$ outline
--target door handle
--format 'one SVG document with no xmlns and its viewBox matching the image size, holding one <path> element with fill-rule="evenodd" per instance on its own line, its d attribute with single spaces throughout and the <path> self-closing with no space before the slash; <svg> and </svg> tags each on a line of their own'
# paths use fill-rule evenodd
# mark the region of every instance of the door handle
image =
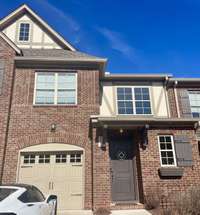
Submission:
<svg viewBox="0 0 200 215">
<path fill-rule="evenodd" d="M 49 182 L 49 191 L 51 188 L 51 182 Z"/>
</svg>

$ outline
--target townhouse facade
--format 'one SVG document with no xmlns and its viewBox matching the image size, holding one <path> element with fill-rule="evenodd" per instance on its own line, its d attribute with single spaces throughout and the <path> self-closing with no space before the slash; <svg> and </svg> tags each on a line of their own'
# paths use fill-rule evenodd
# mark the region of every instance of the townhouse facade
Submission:
<svg viewBox="0 0 200 215">
<path fill-rule="evenodd" d="M 58 196 L 58 207 L 59 211 L 74 210 L 94 210 L 102 207 L 110 209 L 125 209 L 144 208 L 145 196 L 156 191 L 162 194 L 163 203 L 172 204 L 175 193 L 200 184 L 200 150 L 199 145 L 200 135 L 199 129 L 200 107 L 200 79 L 178 79 L 166 74 L 148 75 L 126 74 L 109 74 L 105 72 L 107 59 L 88 55 L 78 51 L 64 39 L 33 11 L 27 5 L 23 5 L 0 21 L 0 174 L 1 183 L 24 183 L 33 184 L 40 188 L 45 194 L 53 193 Z"/>
</svg>

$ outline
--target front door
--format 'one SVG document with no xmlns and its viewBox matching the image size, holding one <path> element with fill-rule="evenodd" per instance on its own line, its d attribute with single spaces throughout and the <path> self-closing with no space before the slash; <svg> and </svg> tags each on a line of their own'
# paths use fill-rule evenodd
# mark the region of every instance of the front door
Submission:
<svg viewBox="0 0 200 215">
<path fill-rule="evenodd" d="M 111 167 L 112 187 L 112 200 L 115 202 L 125 201 L 127 202 L 132 201 L 136 201 L 137 199 L 137 193 L 136 184 L 134 162 L 134 146 L 133 139 L 129 137 L 130 138 L 121 137 L 123 138 L 115 138 L 110 140 L 109 142 L 110 144 L 109 151 L 111 163 Z"/>
</svg>

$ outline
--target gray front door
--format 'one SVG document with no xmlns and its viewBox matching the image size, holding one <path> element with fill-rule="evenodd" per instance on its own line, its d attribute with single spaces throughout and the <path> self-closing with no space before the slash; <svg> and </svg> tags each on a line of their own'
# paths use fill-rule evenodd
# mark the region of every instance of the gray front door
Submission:
<svg viewBox="0 0 200 215">
<path fill-rule="evenodd" d="M 132 139 L 128 139 L 124 138 L 122 139 L 118 138 L 116 139 L 112 139 L 110 142 L 109 152 L 110 156 L 111 164 L 112 189 L 112 200 L 116 202 L 117 201 L 135 201 L 137 200 L 136 183 L 135 179 L 134 160 L 133 162 L 134 156 L 134 144 Z"/>
</svg>

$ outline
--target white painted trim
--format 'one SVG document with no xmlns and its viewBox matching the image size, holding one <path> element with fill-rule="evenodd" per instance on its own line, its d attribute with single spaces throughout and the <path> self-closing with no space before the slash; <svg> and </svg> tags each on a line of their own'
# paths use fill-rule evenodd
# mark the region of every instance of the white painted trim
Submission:
<svg viewBox="0 0 200 215">
<path fill-rule="evenodd" d="M 178 99 L 176 86 L 174 86 L 174 91 L 175 99 L 175 103 L 176 105 L 178 118 L 180 118 L 180 109 Z"/>
<path fill-rule="evenodd" d="M 115 96 L 116 94 L 115 98 L 116 114 L 116 115 L 123 116 L 132 116 L 130 115 L 139 116 L 153 116 L 154 114 L 154 112 L 152 104 L 152 100 L 153 98 L 151 94 L 152 93 L 151 90 L 151 86 L 130 86 L 125 85 L 121 86 L 115 86 Z M 132 98 L 133 106 L 133 114 L 119 114 L 118 111 L 118 106 L 117 91 L 118 88 L 131 88 L 132 90 L 132 94 L 133 100 Z M 150 105 L 151 110 L 151 114 L 136 114 L 135 100 L 135 96 L 134 91 L 135 88 L 147 88 L 149 89 Z"/>
<path fill-rule="evenodd" d="M 20 48 L 17 47 L 16 44 L 11 41 L 4 33 L 0 31 L 0 37 L 8 43 L 18 54 L 21 54 L 21 52 Z"/>
<path fill-rule="evenodd" d="M 77 72 L 68 72 L 66 71 L 56 72 L 45 70 L 46 71 L 41 71 L 42 74 L 43 73 L 54 73 L 55 77 L 55 81 L 54 85 L 55 83 L 54 90 L 54 104 L 37 104 L 35 103 L 36 99 L 37 80 L 37 74 L 40 73 L 39 71 L 37 72 L 35 72 L 34 88 L 33 105 L 36 106 L 76 106 L 78 103 L 78 76 Z M 57 89 L 58 89 L 57 87 L 58 73 L 73 74 L 75 74 L 75 103 L 73 104 L 57 104 L 57 91 L 58 93 Z"/>
<path fill-rule="evenodd" d="M 157 138 L 158 145 L 159 149 L 160 161 L 161 166 L 164 167 L 173 167 L 177 166 L 176 155 L 174 145 L 174 140 L 173 135 L 168 135 L 162 134 L 164 135 L 158 135 Z M 161 137 L 162 136 L 170 136 L 171 140 L 172 148 L 173 155 L 174 163 L 173 165 L 166 165 L 162 164 L 162 159 L 160 145 L 159 137 Z M 168 149 L 167 151 L 169 151 Z"/>
<path fill-rule="evenodd" d="M 12 19 L 12 17 L 18 14 L 19 13 L 23 12 L 23 10 L 25 10 L 31 14 L 34 18 L 38 20 L 41 24 L 42 25 L 51 33 L 62 43 L 72 51 L 73 51 L 77 50 L 68 42 L 54 30 L 40 17 L 30 8 L 25 4 L 22 5 L 22 6 L 18 8 L 7 16 L 0 21 L 0 25 L 1 25 L 7 21 L 7 20 Z"/>
</svg>

